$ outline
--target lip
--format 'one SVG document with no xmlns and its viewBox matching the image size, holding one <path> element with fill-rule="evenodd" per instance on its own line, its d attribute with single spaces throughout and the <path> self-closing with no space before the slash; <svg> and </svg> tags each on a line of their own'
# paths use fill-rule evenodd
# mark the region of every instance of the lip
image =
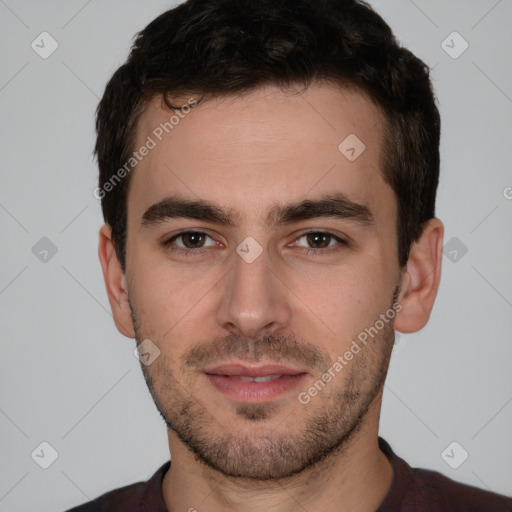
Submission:
<svg viewBox="0 0 512 512">
<path fill-rule="evenodd" d="M 306 373 L 305 370 L 279 365 L 248 366 L 234 363 L 236 364 L 225 364 L 214 367 L 214 368 L 205 370 L 205 373 L 210 374 L 228 376 L 235 376 L 258 377 L 280 374 L 281 375 L 297 375 L 302 373 Z"/>
<path fill-rule="evenodd" d="M 269 401 L 293 389 L 306 377 L 307 373 L 301 369 L 277 365 L 249 366 L 238 364 L 223 364 L 204 371 L 205 376 L 215 388 L 238 402 L 255 403 Z M 257 378 L 261 379 L 266 377 L 271 380 L 260 381 L 249 380 Z"/>
</svg>

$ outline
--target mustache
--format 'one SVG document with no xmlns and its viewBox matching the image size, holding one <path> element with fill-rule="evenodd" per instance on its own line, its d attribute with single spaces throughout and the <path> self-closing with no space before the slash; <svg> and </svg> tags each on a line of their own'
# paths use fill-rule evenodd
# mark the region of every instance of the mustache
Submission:
<svg viewBox="0 0 512 512">
<path fill-rule="evenodd" d="M 296 336 L 282 333 L 275 333 L 256 338 L 248 338 L 232 333 L 228 335 L 215 338 L 205 343 L 197 344 L 190 349 L 185 358 L 185 367 L 189 369 L 203 368 L 205 365 L 233 359 L 255 362 L 265 359 L 278 363 L 286 362 L 303 364 L 309 368 L 316 369 L 323 372 L 329 368 L 329 356 L 310 343 L 298 340 Z"/>
</svg>

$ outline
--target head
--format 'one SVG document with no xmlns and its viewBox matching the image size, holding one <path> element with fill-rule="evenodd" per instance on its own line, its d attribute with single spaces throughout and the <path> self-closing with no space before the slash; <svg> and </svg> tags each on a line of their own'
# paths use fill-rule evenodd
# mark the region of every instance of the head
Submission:
<svg viewBox="0 0 512 512">
<path fill-rule="evenodd" d="M 138 36 L 127 61 L 112 77 L 98 108 L 96 152 L 100 170 L 99 190 L 105 221 L 100 240 L 100 257 L 116 324 L 122 333 L 159 349 L 159 357 L 142 367 L 153 398 L 172 434 L 207 465 L 228 475 L 259 479 L 280 478 L 300 472 L 345 446 L 367 423 L 376 428 L 381 393 L 396 330 L 411 332 L 422 328 L 428 320 L 439 282 L 442 224 L 433 216 L 439 171 L 439 117 L 425 64 L 398 44 L 385 22 L 364 2 L 339 0 L 190 0 L 153 20 Z M 278 379 L 284 388 L 267 399 L 242 400 L 232 389 L 233 378 L 220 377 L 218 367 L 229 362 L 251 366 L 277 365 L 296 373 Z"/>
</svg>

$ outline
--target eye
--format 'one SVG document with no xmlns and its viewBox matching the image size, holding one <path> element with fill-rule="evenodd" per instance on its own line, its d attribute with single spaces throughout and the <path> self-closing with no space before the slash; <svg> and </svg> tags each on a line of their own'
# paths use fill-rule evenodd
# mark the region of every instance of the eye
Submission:
<svg viewBox="0 0 512 512">
<path fill-rule="evenodd" d="M 196 252 L 201 249 L 208 247 L 219 245 L 217 242 L 204 232 L 192 231 L 186 231 L 175 235 L 165 242 L 164 241 L 164 246 L 174 249 Z"/>
<path fill-rule="evenodd" d="M 333 249 L 338 250 L 340 245 L 342 246 L 346 246 L 347 242 L 334 234 L 327 232 L 315 231 L 302 234 L 296 240 L 295 245 L 306 248 L 308 251 L 317 252 L 331 252 Z"/>
</svg>

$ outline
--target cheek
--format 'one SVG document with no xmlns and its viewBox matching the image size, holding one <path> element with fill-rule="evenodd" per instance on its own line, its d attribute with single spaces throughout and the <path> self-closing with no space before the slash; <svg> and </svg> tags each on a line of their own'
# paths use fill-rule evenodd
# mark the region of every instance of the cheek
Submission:
<svg viewBox="0 0 512 512">
<path fill-rule="evenodd" d="M 205 281 L 198 278 L 194 279 L 170 269 L 158 269 L 153 267 L 152 269 L 138 270 L 136 281 L 136 298 L 137 302 L 144 312 L 151 315 L 155 321 L 160 320 L 164 323 L 172 323 L 183 317 L 187 311 L 205 295 Z"/>
<path fill-rule="evenodd" d="M 389 306 L 391 298 L 392 283 L 378 260 L 368 261 L 359 264 L 335 267 L 324 267 L 306 275 L 302 273 L 294 275 L 290 288 L 294 290 L 300 300 L 296 305 L 305 317 L 311 318 L 320 329 L 327 334 L 334 344 L 339 348 L 351 343 L 354 338 L 367 327 L 373 324 L 380 314 L 385 312 Z M 315 326 L 310 326 L 311 334 L 319 339 L 319 332 L 315 330 Z"/>
<path fill-rule="evenodd" d="M 135 309 L 145 335 L 163 341 L 171 340 L 175 346 L 186 341 L 182 333 L 187 333 L 188 344 L 192 335 L 199 331 L 200 326 L 205 323 L 205 316 L 210 316 L 210 328 L 211 324 L 212 298 L 215 294 L 215 287 L 221 284 L 223 274 L 220 268 L 214 269 L 199 265 L 186 267 L 173 264 L 164 260 L 161 255 L 157 257 L 138 249 L 131 254 L 131 268 L 135 269 L 132 273 L 130 299 Z"/>
</svg>

